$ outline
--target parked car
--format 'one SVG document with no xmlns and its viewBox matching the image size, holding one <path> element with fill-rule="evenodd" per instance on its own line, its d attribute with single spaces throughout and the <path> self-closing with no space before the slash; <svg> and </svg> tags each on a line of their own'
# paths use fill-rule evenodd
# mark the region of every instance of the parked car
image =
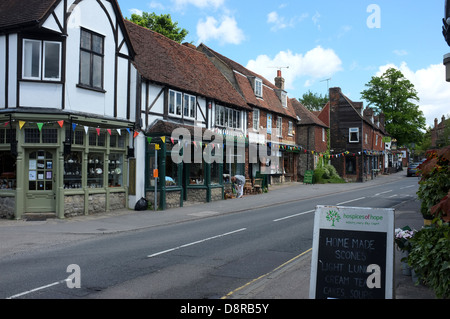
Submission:
<svg viewBox="0 0 450 319">
<path fill-rule="evenodd" d="M 420 162 L 414 162 L 416 163 L 412 163 L 408 166 L 407 173 L 407 177 L 416 176 L 418 176 Z"/>
</svg>

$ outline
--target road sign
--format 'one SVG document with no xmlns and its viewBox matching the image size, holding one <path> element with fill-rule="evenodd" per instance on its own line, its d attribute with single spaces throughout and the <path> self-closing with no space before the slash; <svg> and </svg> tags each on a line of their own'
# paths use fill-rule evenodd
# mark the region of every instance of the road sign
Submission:
<svg viewBox="0 0 450 319">
<path fill-rule="evenodd" d="M 314 172 L 313 170 L 309 170 L 307 171 L 306 171 L 304 179 L 304 184 L 313 184 Z"/>
<path fill-rule="evenodd" d="M 311 266 L 310 299 L 393 299 L 394 219 L 394 209 L 357 208 L 330 206 L 318 206 L 315 215 L 313 246 L 313 253 Z"/>
</svg>

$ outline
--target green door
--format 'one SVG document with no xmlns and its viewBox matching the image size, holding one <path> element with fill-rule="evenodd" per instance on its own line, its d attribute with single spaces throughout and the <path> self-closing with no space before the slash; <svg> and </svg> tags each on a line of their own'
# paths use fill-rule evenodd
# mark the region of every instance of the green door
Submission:
<svg viewBox="0 0 450 319">
<path fill-rule="evenodd" d="M 56 168 L 56 154 L 55 150 L 50 150 L 29 150 L 26 154 L 26 165 L 27 171 L 25 176 L 27 180 L 25 184 L 26 197 L 25 200 L 25 212 L 30 213 L 47 213 L 56 211 L 56 186 L 55 181 L 57 180 L 55 175 L 57 171 Z"/>
</svg>

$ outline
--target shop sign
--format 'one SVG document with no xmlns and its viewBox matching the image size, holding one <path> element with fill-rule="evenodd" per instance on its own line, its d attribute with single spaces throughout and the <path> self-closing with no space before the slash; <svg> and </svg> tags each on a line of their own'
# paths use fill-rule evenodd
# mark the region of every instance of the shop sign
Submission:
<svg viewBox="0 0 450 319">
<path fill-rule="evenodd" d="M 318 206 L 315 215 L 313 246 L 313 253 L 311 267 L 310 299 L 393 299 L 394 215 L 394 209 L 357 208 L 330 206 Z"/>
</svg>

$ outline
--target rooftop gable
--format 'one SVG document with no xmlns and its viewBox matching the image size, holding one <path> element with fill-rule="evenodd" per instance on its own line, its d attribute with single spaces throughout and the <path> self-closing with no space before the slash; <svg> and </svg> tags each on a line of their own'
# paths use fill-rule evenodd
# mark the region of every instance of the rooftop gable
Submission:
<svg viewBox="0 0 450 319">
<path fill-rule="evenodd" d="M 2 0 L 0 3 L 0 28 L 4 31 L 9 29 L 37 26 L 45 19 L 47 15 L 61 0 Z"/>
<path fill-rule="evenodd" d="M 160 34 L 125 20 L 125 24 L 129 32 L 132 43 L 137 53 L 135 60 L 135 65 L 142 76 L 148 80 L 163 85 L 167 85 L 173 88 L 209 98 L 244 109 L 250 109 L 240 95 L 205 55 L 194 48 L 187 45 L 180 44 Z"/>
<path fill-rule="evenodd" d="M 300 119 L 298 123 L 300 125 L 314 125 L 326 128 L 330 127 L 323 122 L 312 112 L 307 109 L 301 102 L 296 99 L 292 99 L 289 101 L 291 101 L 293 108 L 294 108 L 297 115 Z"/>
</svg>

